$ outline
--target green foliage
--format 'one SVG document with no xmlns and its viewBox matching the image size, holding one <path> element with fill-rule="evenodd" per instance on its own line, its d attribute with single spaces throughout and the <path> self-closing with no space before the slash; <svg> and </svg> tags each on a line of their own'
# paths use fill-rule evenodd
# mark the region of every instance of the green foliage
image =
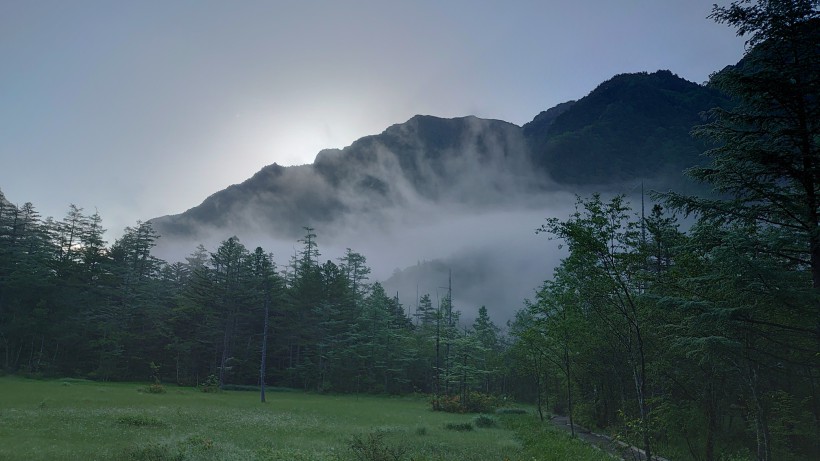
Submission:
<svg viewBox="0 0 820 461">
<path fill-rule="evenodd" d="M 408 448 L 397 445 L 392 445 L 385 441 L 387 435 L 385 432 L 378 431 L 369 433 L 365 436 L 355 435 L 350 442 L 349 447 L 358 461 L 400 461 L 405 458 Z"/>
<path fill-rule="evenodd" d="M 466 394 L 467 398 L 465 399 L 460 395 L 449 395 L 434 397 L 431 401 L 433 411 L 439 411 L 451 413 L 482 413 L 493 412 L 501 404 L 497 397 L 474 391 L 471 391 Z"/>
<path fill-rule="evenodd" d="M 161 394 L 166 393 L 166 389 L 162 384 L 156 383 L 152 383 L 147 386 L 144 390 L 148 393 L 155 394 Z"/>
<path fill-rule="evenodd" d="M 472 423 L 468 422 L 464 423 L 446 423 L 443 427 L 448 430 L 463 432 L 466 431 L 472 431 L 474 428 Z"/>
<path fill-rule="evenodd" d="M 120 424 L 128 426 L 139 427 L 165 427 L 167 424 L 158 418 L 141 414 L 126 414 L 117 417 L 115 421 Z"/>
<path fill-rule="evenodd" d="M 199 392 L 207 393 L 217 393 L 222 391 L 221 387 L 220 387 L 218 378 L 214 374 L 209 375 L 207 379 L 198 385 Z"/>
<path fill-rule="evenodd" d="M 612 455 L 588 444 L 577 438 L 571 437 L 569 433 L 555 427 L 549 422 L 544 423 L 540 422 L 533 416 L 527 416 L 516 415 L 503 417 L 503 425 L 514 431 L 523 446 L 521 459 L 545 461 L 579 460 L 596 461 L 612 461 Z"/>
<path fill-rule="evenodd" d="M 499 408 L 497 409 L 496 409 L 495 413 L 501 415 L 508 415 L 527 414 L 528 412 L 527 410 L 520 408 Z"/>
<path fill-rule="evenodd" d="M 487 415 L 481 415 L 475 418 L 474 418 L 473 422 L 477 428 L 486 428 L 495 427 L 497 424 L 497 420 Z"/>
</svg>

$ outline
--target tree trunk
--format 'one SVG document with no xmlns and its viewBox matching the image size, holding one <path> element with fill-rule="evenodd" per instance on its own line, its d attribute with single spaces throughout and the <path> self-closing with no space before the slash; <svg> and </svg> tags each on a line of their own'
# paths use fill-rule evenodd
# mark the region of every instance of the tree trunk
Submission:
<svg viewBox="0 0 820 461">
<path fill-rule="evenodd" d="M 749 366 L 747 379 L 754 407 L 754 417 L 757 448 L 757 461 L 771 461 L 771 444 L 766 411 L 758 388 L 757 379 L 757 372 L 751 364 Z"/>
<path fill-rule="evenodd" d="M 564 347 L 564 356 L 565 366 L 567 385 L 567 395 L 568 415 L 571 432 L 571 436 L 575 438 L 575 432 L 573 415 L 571 383 L 571 374 L 569 358 L 568 349 Z"/>
<path fill-rule="evenodd" d="M 717 414 L 717 402 L 715 402 L 714 394 L 712 391 L 712 386 L 710 385 L 707 390 L 708 393 L 709 405 L 706 411 L 706 461 L 714 461 L 715 457 L 715 434 L 717 430 L 718 415 Z"/>
<path fill-rule="evenodd" d="M 540 419 L 543 423 L 544 419 L 542 397 L 541 374 L 537 367 L 537 363 L 534 363 L 534 373 L 535 377 L 536 390 L 537 404 L 537 409 Z M 535 362 L 538 359 L 534 359 Z"/>
<path fill-rule="evenodd" d="M 266 362 L 267 350 L 268 323 L 269 319 L 269 301 L 266 296 L 264 313 L 263 332 L 261 356 L 260 373 L 260 399 L 262 403 L 266 403 L 265 388 Z"/>
<path fill-rule="evenodd" d="M 219 375 L 219 386 L 221 390 L 224 386 L 225 372 L 228 356 L 229 349 L 230 335 L 231 319 L 229 314 L 227 319 L 223 339 L 223 348 L 220 362 Z"/>
<path fill-rule="evenodd" d="M 645 375 L 637 370 L 633 365 L 633 375 L 636 389 L 640 419 L 640 427 L 642 438 L 643 447 L 645 452 L 646 461 L 651 461 L 652 457 L 650 440 L 648 416 L 645 393 Z M 642 361 L 641 366 L 642 372 L 644 368 L 644 365 Z"/>
</svg>

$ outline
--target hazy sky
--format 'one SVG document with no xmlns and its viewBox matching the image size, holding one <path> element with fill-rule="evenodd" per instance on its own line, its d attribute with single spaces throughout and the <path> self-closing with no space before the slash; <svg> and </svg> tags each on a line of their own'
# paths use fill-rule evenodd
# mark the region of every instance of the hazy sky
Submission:
<svg viewBox="0 0 820 461">
<path fill-rule="evenodd" d="M 245 179 L 267 164 L 309 164 L 322 147 L 340 147 L 420 113 L 448 117 L 471 115 L 522 124 L 559 102 L 583 97 L 598 84 L 618 73 L 667 69 L 691 81 L 704 82 L 711 73 L 741 58 L 744 42 L 729 28 L 706 19 L 714 0 L 367 1 L 73 1 L 0 0 L 0 188 L 13 203 L 33 202 L 42 215 L 62 218 L 70 203 L 101 213 L 111 241 L 127 225 L 161 215 L 178 213 L 198 204 L 210 194 Z"/>
</svg>

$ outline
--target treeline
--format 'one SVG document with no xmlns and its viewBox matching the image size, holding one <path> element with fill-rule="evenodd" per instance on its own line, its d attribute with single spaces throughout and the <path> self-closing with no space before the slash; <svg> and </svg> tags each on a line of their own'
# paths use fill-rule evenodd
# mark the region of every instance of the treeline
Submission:
<svg viewBox="0 0 820 461">
<path fill-rule="evenodd" d="M 22 207 L 0 205 L 0 359 L 5 371 L 46 376 L 81 376 L 106 380 L 148 380 L 158 370 L 162 380 L 187 385 L 199 384 L 214 375 L 220 383 L 259 385 L 263 375 L 267 384 L 319 391 L 404 393 L 415 392 L 457 394 L 475 390 L 500 394 L 505 383 L 501 369 L 502 337 L 483 307 L 472 326 L 462 326 L 448 296 L 435 307 L 428 294 L 421 297 L 411 316 L 396 296 L 387 294 L 379 283 L 369 283 L 366 257 L 348 249 L 340 260 L 321 262 L 315 233 L 308 228 L 300 251 L 280 270 L 262 247 L 249 252 L 236 237 L 228 238 L 213 253 L 200 246 L 184 262 L 168 263 L 150 255 L 158 237 L 148 222 L 130 227 L 109 247 L 104 240 L 100 215 L 87 215 L 73 204 L 63 220 L 41 219 L 29 202 Z"/>
</svg>

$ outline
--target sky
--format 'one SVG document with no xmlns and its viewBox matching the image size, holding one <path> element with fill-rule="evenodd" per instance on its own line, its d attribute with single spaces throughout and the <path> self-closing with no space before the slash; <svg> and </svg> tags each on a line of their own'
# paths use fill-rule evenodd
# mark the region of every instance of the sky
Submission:
<svg viewBox="0 0 820 461">
<path fill-rule="evenodd" d="M 391 1 L 183 1 L 75 1 L 0 0 L 0 189 L 12 203 L 32 202 L 43 216 L 64 217 L 70 203 L 101 215 L 111 242 L 125 227 L 161 215 L 182 213 L 211 194 L 246 179 L 267 164 L 294 165 L 311 163 L 320 149 L 345 147 L 360 137 L 378 133 L 417 114 L 455 117 L 470 115 L 524 124 L 542 111 L 564 101 L 581 98 L 604 81 L 619 73 L 667 69 L 688 80 L 703 84 L 713 72 L 740 60 L 745 45 L 732 29 L 707 19 L 713 0 Z"/>
</svg>

